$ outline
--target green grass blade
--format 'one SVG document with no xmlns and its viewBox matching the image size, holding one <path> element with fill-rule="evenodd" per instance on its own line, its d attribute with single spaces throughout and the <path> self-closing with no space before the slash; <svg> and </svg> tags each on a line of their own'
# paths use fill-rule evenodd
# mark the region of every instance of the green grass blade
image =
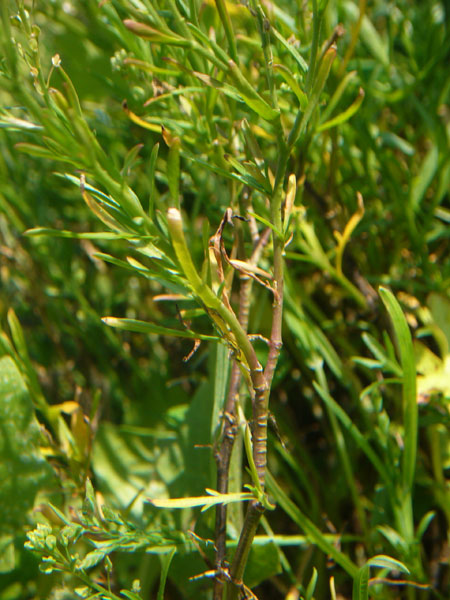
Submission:
<svg viewBox="0 0 450 600">
<path fill-rule="evenodd" d="M 311 543 L 315 544 L 325 553 L 329 555 L 352 577 L 356 577 L 359 568 L 343 553 L 339 551 L 313 523 L 300 510 L 288 497 L 271 474 L 267 471 L 266 476 L 267 487 L 274 499 L 286 513 L 305 533 L 308 537 Z"/>
<path fill-rule="evenodd" d="M 388 485 L 391 479 L 385 466 L 369 443 L 365 438 L 361 432 L 344 411 L 330 395 L 314 381 L 313 383 L 314 388 L 320 396 L 326 405 L 336 416 L 361 449 L 369 459 L 385 483 Z"/>
<path fill-rule="evenodd" d="M 402 395 L 403 399 L 404 445 L 402 472 L 402 480 L 404 492 L 408 493 L 412 488 L 414 478 L 416 462 L 418 429 L 418 409 L 416 395 L 416 372 L 414 351 L 411 334 L 406 319 L 400 306 L 394 295 L 387 289 L 380 286 L 379 293 L 392 321 L 397 342 L 397 346 L 403 371 Z"/>
</svg>

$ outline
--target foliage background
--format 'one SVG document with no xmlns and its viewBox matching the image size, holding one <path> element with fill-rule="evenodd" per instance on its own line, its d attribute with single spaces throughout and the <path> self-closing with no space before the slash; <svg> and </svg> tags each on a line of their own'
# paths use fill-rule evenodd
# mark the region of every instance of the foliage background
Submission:
<svg viewBox="0 0 450 600">
<path fill-rule="evenodd" d="M 342 231 L 357 208 L 356 191 L 364 196 L 365 212 L 345 251 L 343 270 L 367 300 L 359 307 L 306 242 L 300 224 L 287 253 L 284 347 L 270 403 L 285 447 L 272 433 L 269 467 L 288 494 L 323 532 L 344 535 L 342 551 L 358 562 L 377 552 L 404 559 L 393 533 L 380 532 L 379 525 L 394 527 L 383 489 L 354 440 L 346 439 L 346 465 L 339 447 L 342 434 L 312 384 L 321 372 L 329 392 L 380 454 L 398 460 L 402 428 L 398 386 L 377 387 L 361 398 L 361 391 L 385 374 L 397 374 L 386 333 L 390 324 L 375 291 L 381 283 L 390 286 L 400 300 L 416 338 L 420 408 L 419 447 L 414 504 L 415 524 L 432 510 L 436 511 L 421 545 L 425 579 L 443 599 L 449 595 L 448 561 L 449 495 L 446 474 L 450 468 L 448 426 L 450 315 L 450 266 L 448 244 L 450 161 L 450 73 L 450 13 L 446 2 L 370 1 L 348 65 L 345 60 L 358 17 L 358 4 L 342 0 L 327 4 L 321 41 L 330 37 L 336 24 L 343 23 L 345 33 L 338 40 L 338 57 L 327 84 L 323 107 L 347 72 L 354 70 L 338 106 L 344 111 L 362 86 L 365 100 L 350 121 L 312 140 L 304 153 L 298 151 L 296 168 L 306 175 L 301 202 L 323 250 L 335 260 L 335 231 Z M 125 260 L 131 251 L 125 241 L 23 236 L 24 231 L 37 226 L 80 232 L 103 230 L 100 223 L 81 200 L 79 187 L 60 175 L 69 169 L 54 161 L 18 152 L 17 142 L 36 142 L 36 131 L 25 131 L 11 119 L 28 119 L 21 94 L 33 93 L 33 82 L 23 62 L 12 80 L 8 71 L 9 42 L 6 24 L 16 12 L 15 2 L 3 2 L 0 159 L 0 321 L 3 331 L 2 356 L 17 354 L 24 383 L 14 387 L 31 422 L 27 452 L 37 460 L 35 488 L 43 490 L 20 513 L 13 527 L 6 521 L 0 529 L 4 554 L 0 584 L 2 599 L 64 597 L 65 582 L 58 574 L 42 575 L 32 554 L 23 549 L 25 534 L 41 516 L 27 510 L 49 499 L 59 507 L 80 506 L 88 473 L 102 501 L 121 511 L 138 529 L 187 530 L 195 520 L 191 511 L 160 514 L 142 501 L 144 497 L 199 495 L 215 483 L 210 450 L 214 362 L 216 349 L 205 343 L 187 364 L 181 361 L 191 348 L 190 341 L 119 331 L 105 327 L 100 317 L 111 315 L 150 320 L 172 328 L 177 322 L 176 310 L 152 299 L 162 286 L 95 257 L 99 251 Z M 138 158 L 122 175 L 144 203 L 156 187 L 157 206 L 163 206 L 167 196 L 166 149 L 161 142 L 155 183 L 147 176 L 152 149 L 162 136 L 132 123 L 121 106 L 125 98 L 132 110 L 142 115 L 142 105 L 154 92 L 150 74 L 127 68 L 123 58 L 139 51 L 135 37 L 120 27 L 120 20 L 141 7 L 139 2 L 34 2 L 34 19 L 40 29 L 40 59 L 48 74 L 52 57 L 58 54 L 76 89 L 91 128 L 113 164 L 120 170 L 130 149 L 142 143 Z M 350 597 L 351 583 L 314 547 L 300 540 L 281 556 L 262 551 L 253 561 L 253 568 L 273 576 L 256 591 L 260 598 L 285 598 L 294 582 L 308 583 L 314 566 L 320 572 L 315 598 L 326 598 L 331 574 L 342 597 Z M 183 204 L 192 232 L 201 233 L 201 221 L 208 221 L 213 234 L 227 205 L 228 187 L 194 164 L 182 176 Z M 114 557 L 114 586 L 120 590 L 140 578 L 143 598 L 156 597 L 160 568 L 158 556 L 139 551 Z M 192 549 L 174 557 L 165 597 L 200 597 L 202 585 L 186 581 L 206 568 Z M 274 17 L 286 31 L 293 22 L 303 56 L 308 57 L 312 27 L 310 4 L 279 2 Z M 232 17 L 240 36 L 237 43 L 252 70 L 257 69 L 256 32 L 239 11 Z M 251 310 L 251 330 L 264 332 L 271 298 L 259 293 Z M 37 421 L 49 428 L 47 409 L 71 431 L 37 444 Z M 304 533 L 279 509 L 268 519 L 274 532 L 285 536 Z M 212 3 L 204 3 L 205 24 L 219 32 L 220 25 Z M 411 597 L 399 587 L 376 592 L 382 598 Z M 17 495 L 3 482 L 0 499 L 6 506 Z M 53 472 L 45 472 L 38 445 L 49 455 Z M 212 524 L 206 517 L 197 531 L 207 538 Z M 192 236 L 193 252 L 201 256 L 201 235 Z M 159 105 L 161 119 L 171 110 L 170 103 Z M 18 316 L 25 342 L 21 347 L 21 335 L 10 309 Z M 267 161 L 274 160 L 274 148 L 267 142 Z M 3 361 L 3 373 L 15 367 Z M 276 576 L 280 559 L 285 573 Z M 295 102 L 286 92 L 284 102 Z"/>
</svg>

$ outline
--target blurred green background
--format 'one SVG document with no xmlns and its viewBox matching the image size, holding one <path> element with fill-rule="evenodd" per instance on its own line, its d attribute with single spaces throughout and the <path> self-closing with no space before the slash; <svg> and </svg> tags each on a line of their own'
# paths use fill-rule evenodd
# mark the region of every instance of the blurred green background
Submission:
<svg viewBox="0 0 450 600">
<path fill-rule="evenodd" d="M 415 337 L 420 407 L 419 450 L 414 507 L 416 523 L 432 509 L 435 513 L 421 547 L 427 582 L 436 589 L 418 596 L 446 598 L 450 595 L 448 565 L 449 497 L 450 303 L 449 223 L 450 219 L 450 10 L 447 2 L 330 1 L 324 13 L 321 42 L 329 38 L 339 22 L 345 33 L 337 40 L 338 56 L 326 88 L 324 104 L 347 76 L 339 110 L 351 104 L 361 86 L 365 95 L 361 107 L 347 123 L 311 139 L 305 151 L 298 150 L 292 172 L 305 172 L 303 199 L 309 225 L 327 256 L 335 258 L 335 231 L 342 231 L 357 208 L 356 191 L 363 195 L 365 212 L 344 253 L 343 270 L 365 298 L 365 306 L 358 305 L 307 245 L 304 220 L 286 251 L 287 265 L 284 346 L 274 384 L 272 406 L 282 441 L 272 432 L 269 467 L 291 497 L 322 531 L 360 536 L 343 550 L 354 558 L 371 551 L 400 557 L 395 542 L 376 527 L 390 519 L 377 477 L 351 438 L 347 441 L 350 464 L 368 523 L 361 533 L 329 413 L 312 387 L 319 369 L 326 376 L 329 392 L 377 449 L 398 460 L 395 430 L 400 414 L 397 386 L 373 387 L 371 394 L 360 395 L 384 371 L 390 376 L 388 360 L 395 356 L 386 336 L 390 324 L 375 291 L 381 283 L 390 286 L 401 302 Z M 17 142 L 36 143 L 40 132 L 16 120 L 30 120 L 29 96 L 38 93 L 26 62 L 19 59 L 23 33 L 16 23 L 19 4 L 6 0 L 2 4 L 0 82 L 0 323 L 3 333 L 1 355 L 13 355 L 8 338 L 18 352 L 21 374 L 11 374 L 32 424 L 28 451 L 38 463 L 33 491 L 14 528 L 0 525 L 1 600 L 73 597 L 58 574 L 42 575 L 32 554 L 23 549 L 26 531 L 34 526 L 36 515 L 28 510 L 48 499 L 59 506 L 79 506 L 88 473 L 102 498 L 142 528 L 185 529 L 192 526 L 186 513 L 159 516 L 143 502 L 143 497 L 198 495 L 215 482 L 210 442 L 215 346 L 204 344 L 188 363 L 181 361 L 191 348 L 191 341 L 119 331 L 106 327 L 100 318 L 109 315 L 149 320 L 171 327 L 178 322 L 176 310 L 152 299 L 164 291 L 160 284 L 95 257 L 99 251 L 126 261 L 131 246 L 124 240 L 24 236 L 29 228 L 46 227 L 81 233 L 105 230 L 80 197 L 77 166 L 19 152 Z M 144 45 L 121 25 L 121 20 L 148 10 L 146 1 L 56 1 L 25 3 L 39 29 L 40 60 L 47 74 L 57 53 L 77 92 L 89 124 L 110 161 L 145 205 L 155 184 L 158 207 L 167 197 L 166 150 L 159 132 L 142 129 L 125 115 L 123 100 L 139 115 L 163 78 L 128 66 L 125 59 L 142 54 Z M 216 230 L 227 204 L 228 186 L 196 164 L 186 166 L 182 176 L 183 206 L 193 229 L 202 216 L 210 222 L 209 236 Z M 333 568 L 316 548 L 301 545 L 285 549 L 292 572 L 275 577 L 279 565 L 267 567 L 272 579 L 257 590 L 258 598 L 287 598 L 293 578 L 309 580 L 313 565 L 320 571 L 316 598 L 326 598 Z M 140 552 L 122 555 L 113 562 L 118 589 L 140 578 L 143 598 L 155 598 L 160 568 L 157 557 Z M 300 54 L 308 56 L 311 37 L 311 3 L 279 1 L 271 14 L 287 36 L 296 35 Z M 166 598 L 208 597 L 201 584 L 187 583 L 187 578 L 205 569 L 199 556 L 191 551 L 174 558 Z M 238 46 L 250 69 L 257 69 L 258 36 L 238 9 L 231 14 L 238 34 Z M 266 333 L 270 298 L 260 293 L 251 310 L 251 330 Z M 269 519 L 275 533 L 300 533 L 279 509 Z M 204 26 L 217 30 L 218 42 L 223 41 L 213 3 L 202 4 Z M 151 153 L 154 143 L 161 142 L 155 183 L 147 177 Z M 40 401 L 51 407 L 71 433 L 56 432 Z M 384 588 L 376 598 L 412 598 L 406 590 Z M 361 7 L 366 9 L 353 53 L 347 57 Z M 143 144 L 131 167 L 123 169 L 126 155 L 136 144 Z M 340 573 L 335 574 L 344 598 L 350 598 L 351 586 Z M 169 101 L 155 105 L 148 114 L 171 115 Z M 41 450 L 49 457 L 53 470 L 39 474 Z M 11 308 L 21 326 L 27 350 L 20 346 L 20 333 L 12 327 Z M 268 162 L 274 159 L 273 143 L 261 141 Z M 46 444 L 37 440 L 38 423 L 49 432 Z M 0 500 L 7 505 L 13 492 L 4 484 Z M 11 58 L 11 34 L 16 39 L 17 62 Z M 204 127 L 202 119 L 193 119 L 186 130 Z M 62 89 L 62 80 L 55 71 L 51 84 Z M 171 2 L 158 4 L 162 12 L 170 10 Z M 201 256 L 201 238 L 192 243 Z M 200 531 L 208 534 L 207 518 Z"/>
</svg>

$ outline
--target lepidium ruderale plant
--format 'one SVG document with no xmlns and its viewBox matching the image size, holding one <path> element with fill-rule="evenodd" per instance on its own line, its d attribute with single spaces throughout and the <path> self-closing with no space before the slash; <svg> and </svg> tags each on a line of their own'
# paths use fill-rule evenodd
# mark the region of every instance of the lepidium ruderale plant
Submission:
<svg viewBox="0 0 450 600">
<path fill-rule="evenodd" d="M 162 599 L 169 566 L 175 555 L 196 547 L 206 565 L 203 573 L 192 574 L 210 581 L 214 599 L 254 598 L 250 583 L 264 581 L 264 572 L 249 581 L 244 574 L 260 523 L 268 535 L 262 540 L 269 563 L 274 551 L 269 512 L 276 507 L 267 489 L 308 540 L 329 556 L 355 581 L 354 598 L 366 598 L 369 567 L 404 570 L 403 564 L 384 555 L 371 559 L 361 569 L 295 505 L 268 471 L 268 430 L 271 390 L 283 342 L 282 331 L 288 245 L 295 239 L 296 257 L 317 267 L 339 287 L 340 293 L 365 311 L 369 298 L 344 274 L 342 259 L 347 242 L 364 214 L 363 197 L 355 191 L 355 210 L 331 252 L 325 251 L 301 204 L 311 146 L 357 114 L 365 96 L 362 89 L 351 90 L 352 77 L 345 73 L 359 30 L 355 26 L 350 46 L 340 59 L 341 26 L 331 30 L 328 2 L 315 0 L 300 16 L 291 14 L 290 7 L 250 0 L 241 4 L 225 2 L 132 1 L 86 2 L 103 38 L 113 41 L 117 49 L 111 60 L 111 77 L 107 85 L 117 96 L 106 125 L 95 122 L 95 99 L 83 104 L 60 52 L 48 59 L 41 44 L 47 33 L 36 25 L 37 3 L 2 6 L 5 42 L 3 82 L 10 98 L 21 107 L 20 118 L 12 109 L 4 113 L 3 124 L 12 130 L 24 132 L 16 150 L 52 161 L 68 183 L 75 185 L 81 199 L 104 226 L 104 230 L 77 233 L 40 227 L 29 230 L 27 236 L 57 236 L 127 244 L 127 257 L 97 251 L 92 258 L 121 267 L 149 281 L 157 302 L 174 303 L 177 316 L 169 327 L 163 318 L 145 321 L 117 314 L 103 316 L 104 325 L 121 330 L 190 339 L 192 347 L 184 353 L 186 363 L 209 351 L 213 391 L 209 447 L 216 463 L 216 484 L 202 495 L 179 498 L 145 498 L 156 509 L 172 511 L 216 507 L 215 523 L 205 520 L 208 538 L 188 534 L 180 525 L 174 533 L 168 524 L 179 523 L 177 516 L 156 518 L 157 531 L 141 531 L 125 517 L 100 504 L 88 479 L 82 514 L 70 519 L 54 506 L 52 511 L 57 534 L 47 524 L 30 533 L 28 546 L 41 555 L 45 571 L 61 571 L 81 580 L 80 596 L 141 598 L 138 582 L 131 590 L 113 591 L 111 552 L 145 550 L 163 556 L 158 597 Z M 316 389 L 329 408 L 335 431 L 339 432 L 338 418 L 347 423 L 331 401 L 318 365 Z M 294 583 L 296 578 L 285 555 L 277 545 L 270 575 L 282 564 Z M 415 439 L 412 422 L 404 489 L 410 490 Z M 88 570 L 103 563 L 107 574 L 107 583 L 89 575 Z M 117 149 L 111 131 L 117 126 L 130 147 Z M 83 540 L 95 548 L 81 559 L 72 549 Z M 307 598 L 312 598 L 317 577 L 314 573 L 309 585 L 298 584 Z M 365 516 L 354 486 L 352 491 L 363 522 Z M 341 98 L 350 88 L 351 101 L 342 108 Z M 241 520 L 240 507 L 245 505 L 245 517 Z M 257 309 L 264 317 L 252 318 Z"/>
</svg>

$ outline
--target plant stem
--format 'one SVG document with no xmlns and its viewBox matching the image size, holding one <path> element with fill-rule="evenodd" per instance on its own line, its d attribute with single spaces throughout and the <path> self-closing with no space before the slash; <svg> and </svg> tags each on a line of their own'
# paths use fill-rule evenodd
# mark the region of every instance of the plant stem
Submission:
<svg viewBox="0 0 450 600">
<path fill-rule="evenodd" d="M 307 75 L 306 84 L 306 88 L 307 92 L 309 92 L 315 79 L 315 73 L 318 50 L 319 50 L 319 42 L 320 32 L 322 20 L 322 12 L 318 10 L 317 4 L 317 0 L 313 0 L 313 35 L 312 40 L 310 62 Z"/>
<path fill-rule="evenodd" d="M 234 362 L 232 368 L 230 379 L 229 389 L 224 411 L 225 416 L 224 427 L 222 434 L 222 441 L 220 449 L 216 454 L 217 472 L 217 490 L 220 494 L 228 492 L 230 462 L 236 436 L 236 403 L 239 398 L 239 390 L 242 378 L 238 363 Z M 216 511 L 215 536 L 216 556 L 215 564 L 217 572 L 220 573 L 226 554 L 226 537 L 227 505 L 222 504 L 217 506 Z M 244 330 L 247 331 L 248 325 L 251 292 L 253 281 L 249 276 L 241 275 L 239 310 L 238 318 Z M 260 257 L 270 234 L 270 229 L 267 229 L 262 236 L 256 240 L 254 250 L 249 264 L 257 265 Z M 214 584 L 214 600 L 222 600 L 223 583 L 218 576 Z"/>
<path fill-rule="evenodd" d="M 229 474 L 230 462 L 233 448 L 237 433 L 236 412 L 236 406 L 241 380 L 241 374 L 238 363 L 235 361 L 232 366 L 229 388 L 224 413 L 224 425 L 222 435 L 220 450 L 216 452 L 215 456 L 217 467 L 217 491 L 221 494 L 228 494 Z M 224 503 L 216 506 L 215 537 L 215 545 L 216 549 L 215 562 L 216 571 L 220 574 L 226 555 L 226 537 L 227 507 Z M 216 577 L 214 584 L 214 600 L 222 600 L 223 583 L 219 577 Z"/>
<path fill-rule="evenodd" d="M 232 581 L 227 587 L 227 600 L 237 600 L 239 592 L 239 587 L 242 583 L 243 576 L 248 557 L 257 528 L 264 509 L 258 502 L 252 500 L 249 504 L 243 527 L 230 570 L 230 574 Z"/>
<path fill-rule="evenodd" d="M 223 25 L 227 39 L 228 44 L 228 48 L 230 56 L 237 65 L 238 63 L 238 57 L 236 45 L 235 38 L 230 17 L 224 0 L 215 0 L 216 7 Z"/>
<path fill-rule="evenodd" d="M 223 322 L 230 330 L 223 332 L 226 340 L 236 353 L 235 359 L 242 363 L 242 368 L 248 371 L 256 397 L 264 396 L 267 386 L 262 368 L 249 337 L 239 322 L 234 312 L 227 308 L 221 300 L 201 278 L 195 267 L 188 249 L 183 230 L 181 212 L 172 206 L 168 211 L 168 224 L 172 239 L 174 249 L 185 276 L 189 283 L 195 295 L 199 298 L 206 308 L 211 318 L 219 328 L 223 329 Z"/>
</svg>

